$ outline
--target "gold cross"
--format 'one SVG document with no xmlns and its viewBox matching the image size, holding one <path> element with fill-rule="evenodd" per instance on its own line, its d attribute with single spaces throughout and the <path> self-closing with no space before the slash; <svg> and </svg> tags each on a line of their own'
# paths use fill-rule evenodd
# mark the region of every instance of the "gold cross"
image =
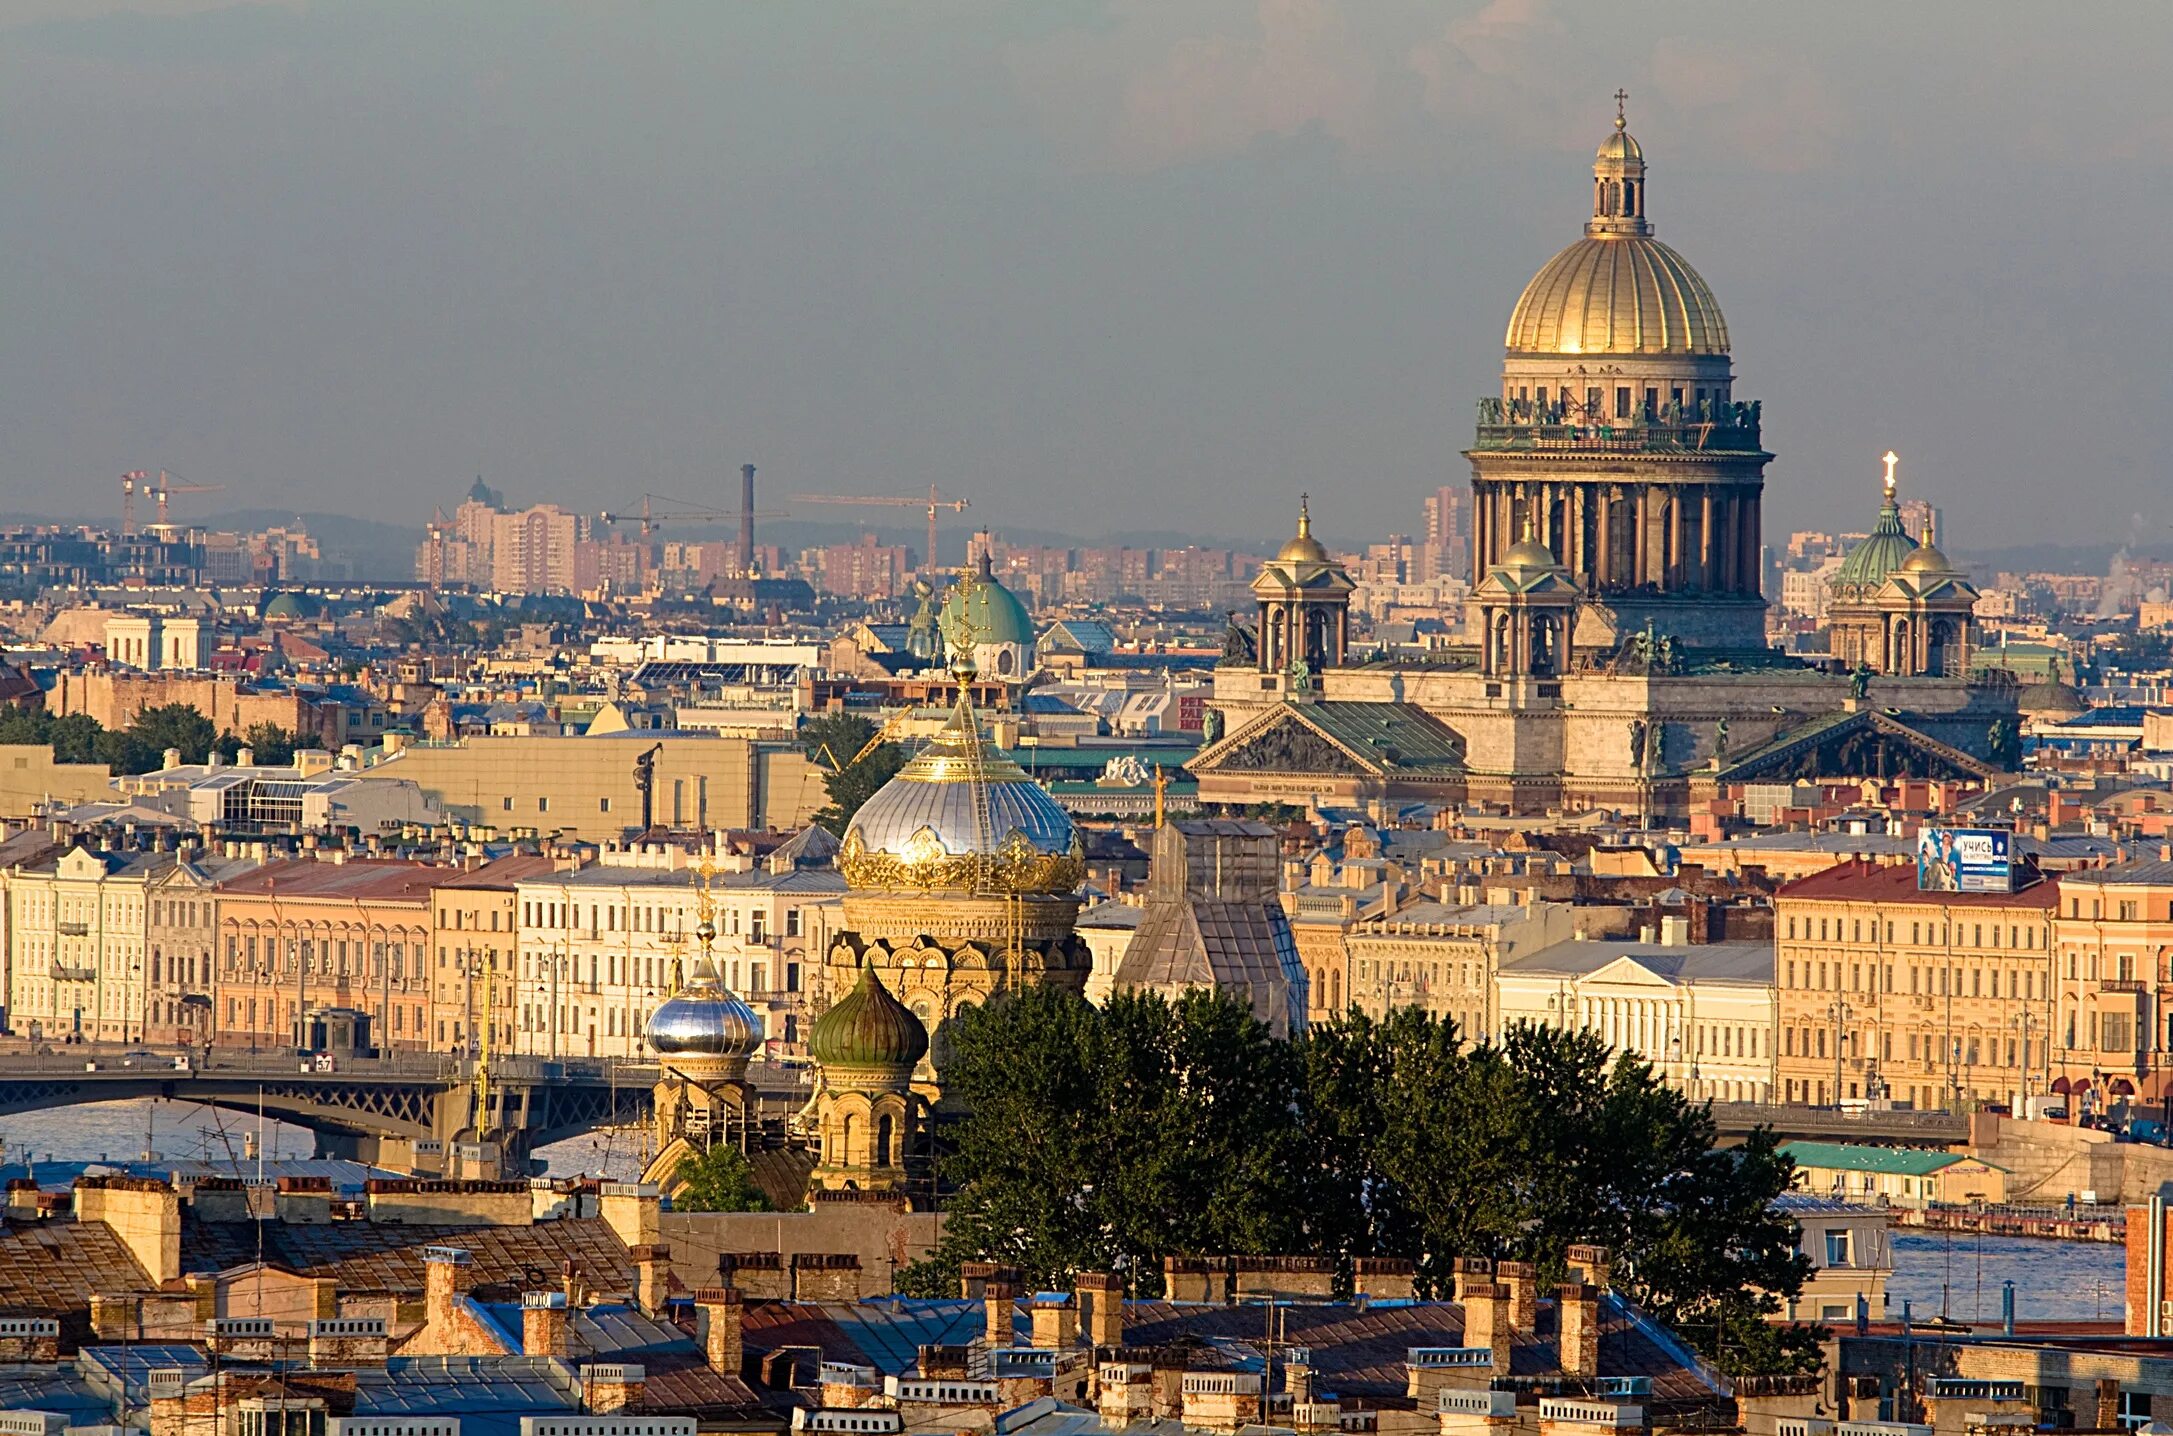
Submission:
<svg viewBox="0 0 2173 1436">
<path fill-rule="evenodd" d="M 1889 495 L 1894 491 L 1896 482 L 1895 475 L 1895 467 L 1898 462 L 1898 455 L 1890 450 L 1882 457 L 1885 467 L 1884 486 Z"/>
<path fill-rule="evenodd" d="M 1617 99 L 1618 107 L 1617 126 L 1618 130 L 1626 128 L 1626 119 L 1624 109 L 1628 96 L 1626 90 L 1619 88 L 1613 97 Z"/>
</svg>

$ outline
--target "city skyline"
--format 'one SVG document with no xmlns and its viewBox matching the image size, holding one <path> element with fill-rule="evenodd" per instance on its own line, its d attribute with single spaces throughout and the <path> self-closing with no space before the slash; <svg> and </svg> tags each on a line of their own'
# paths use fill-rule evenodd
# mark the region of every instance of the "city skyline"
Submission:
<svg viewBox="0 0 2173 1436">
<path fill-rule="evenodd" d="M 1590 157 L 1620 85 L 1654 164 L 1653 222 L 1710 280 L 1734 334 L 1739 392 L 1764 400 L 1773 465 L 1767 531 L 1861 528 L 1887 447 L 1905 454 L 1904 488 L 1945 508 L 1955 547 L 2155 539 L 2129 516 L 2149 508 L 2152 173 L 2173 108 L 2145 87 L 2169 36 L 2163 15 L 2136 7 L 2121 47 L 2054 27 L 1952 25 L 1957 6 L 1858 19 L 1640 5 L 1583 15 L 1533 0 L 1347 13 L 1294 0 L 1259 6 L 954 9 L 928 14 L 693 9 L 625 16 L 483 6 L 447 17 L 400 6 L 24 5 L 7 28 L 8 289 L 22 295 L 0 365 L 16 407 L 0 447 L 14 508 L 102 512 L 109 475 L 150 464 L 227 485 L 219 506 L 287 506 L 414 522 L 479 471 L 530 499 L 579 505 L 710 483 L 752 458 L 776 491 L 911 492 L 933 480 L 974 500 L 969 524 L 1096 534 L 1153 528 L 1270 539 L 1306 488 L 1339 538 L 1412 529 L 1424 494 L 1463 477 L 1474 400 L 1491 391 L 1503 323 L 1524 281 L 1578 230 Z M 2009 138 L 1991 172 L 1980 141 L 1988 126 Z"/>
</svg>

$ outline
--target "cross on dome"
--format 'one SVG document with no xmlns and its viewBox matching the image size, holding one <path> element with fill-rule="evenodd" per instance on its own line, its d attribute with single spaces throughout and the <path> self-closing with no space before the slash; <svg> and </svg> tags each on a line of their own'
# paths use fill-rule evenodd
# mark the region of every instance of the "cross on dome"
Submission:
<svg viewBox="0 0 2173 1436">
<path fill-rule="evenodd" d="M 1626 128 L 1626 119 L 1625 108 L 1628 95 L 1626 89 L 1618 88 L 1614 95 L 1618 105 L 1618 112 L 1615 124 L 1617 130 L 1622 130 Z"/>
<path fill-rule="evenodd" d="M 1890 496 L 1894 493 L 1896 486 L 1895 468 L 1898 461 L 1898 455 L 1890 449 L 1883 457 L 1885 472 L 1883 482 L 1886 493 Z"/>
</svg>

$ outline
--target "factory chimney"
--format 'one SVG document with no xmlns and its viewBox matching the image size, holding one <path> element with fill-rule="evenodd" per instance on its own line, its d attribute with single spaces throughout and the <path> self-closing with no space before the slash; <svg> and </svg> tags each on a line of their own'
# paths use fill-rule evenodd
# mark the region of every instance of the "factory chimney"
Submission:
<svg viewBox="0 0 2173 1436">
<path fill-rule="evenodd" d="M 754 539 L 755 495 L 755 466 L 750 463 L 742 466 L 742 495 L 741 518 L 738 539 L 738 571 L 741 577 L 750 577 L 754 569 L 755 544 Z"/>
</svg>

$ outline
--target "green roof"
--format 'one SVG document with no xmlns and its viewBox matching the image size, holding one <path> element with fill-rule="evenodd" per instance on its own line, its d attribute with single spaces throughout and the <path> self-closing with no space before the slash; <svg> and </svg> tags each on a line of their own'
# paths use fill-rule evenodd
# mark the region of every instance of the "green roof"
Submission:
<svg viewBox="0 0 2173 1436">
<path fill-rule="evenodd" d="M 1385 769 L 1407 772 L 1461 774 L 1464 770 L 1464 745 L 1454 732 L 1422 708 L 1410 703 L 1322 700 L 1288 706 L 1293 715 L 1330 738 L 1371 757 Z"/>
<path fill-rule="evenodd" d="M 1814 1141 L 1790 1141 L 1782 1144 L 1780 1150 L 1794 1159 L 1799 1168 L 1856 1171 L 1903 1176 L 1929 1176 L 1961 1162 L 1980 1160 L 1966 1154 L 1929 1149 L 1876 1146 Z M 1989 1163 L 1980 1163 L 1994 1170 L 2006 1170 Z"/>
<path fill-rule="evenodd" d="M 1865 593 L 1876 589 L 1919 547 L 1902 526 L 1898 505 L 1889 491 L 1872 533 L 1849 551 L 1829 582 L 1836 593 Z"/>
<path fill-rule="evenodd" d="M 1016 644 L 1031 647 L 1036 642 L 1032 622 L 1022 602 L 994 577 L 984 554 L 979 572 L 969 581 L 953 584 L 943 603 L 939 623 L 947 639 L 954 645 L 962 640 L 970 646 Z"/>
</svg>

